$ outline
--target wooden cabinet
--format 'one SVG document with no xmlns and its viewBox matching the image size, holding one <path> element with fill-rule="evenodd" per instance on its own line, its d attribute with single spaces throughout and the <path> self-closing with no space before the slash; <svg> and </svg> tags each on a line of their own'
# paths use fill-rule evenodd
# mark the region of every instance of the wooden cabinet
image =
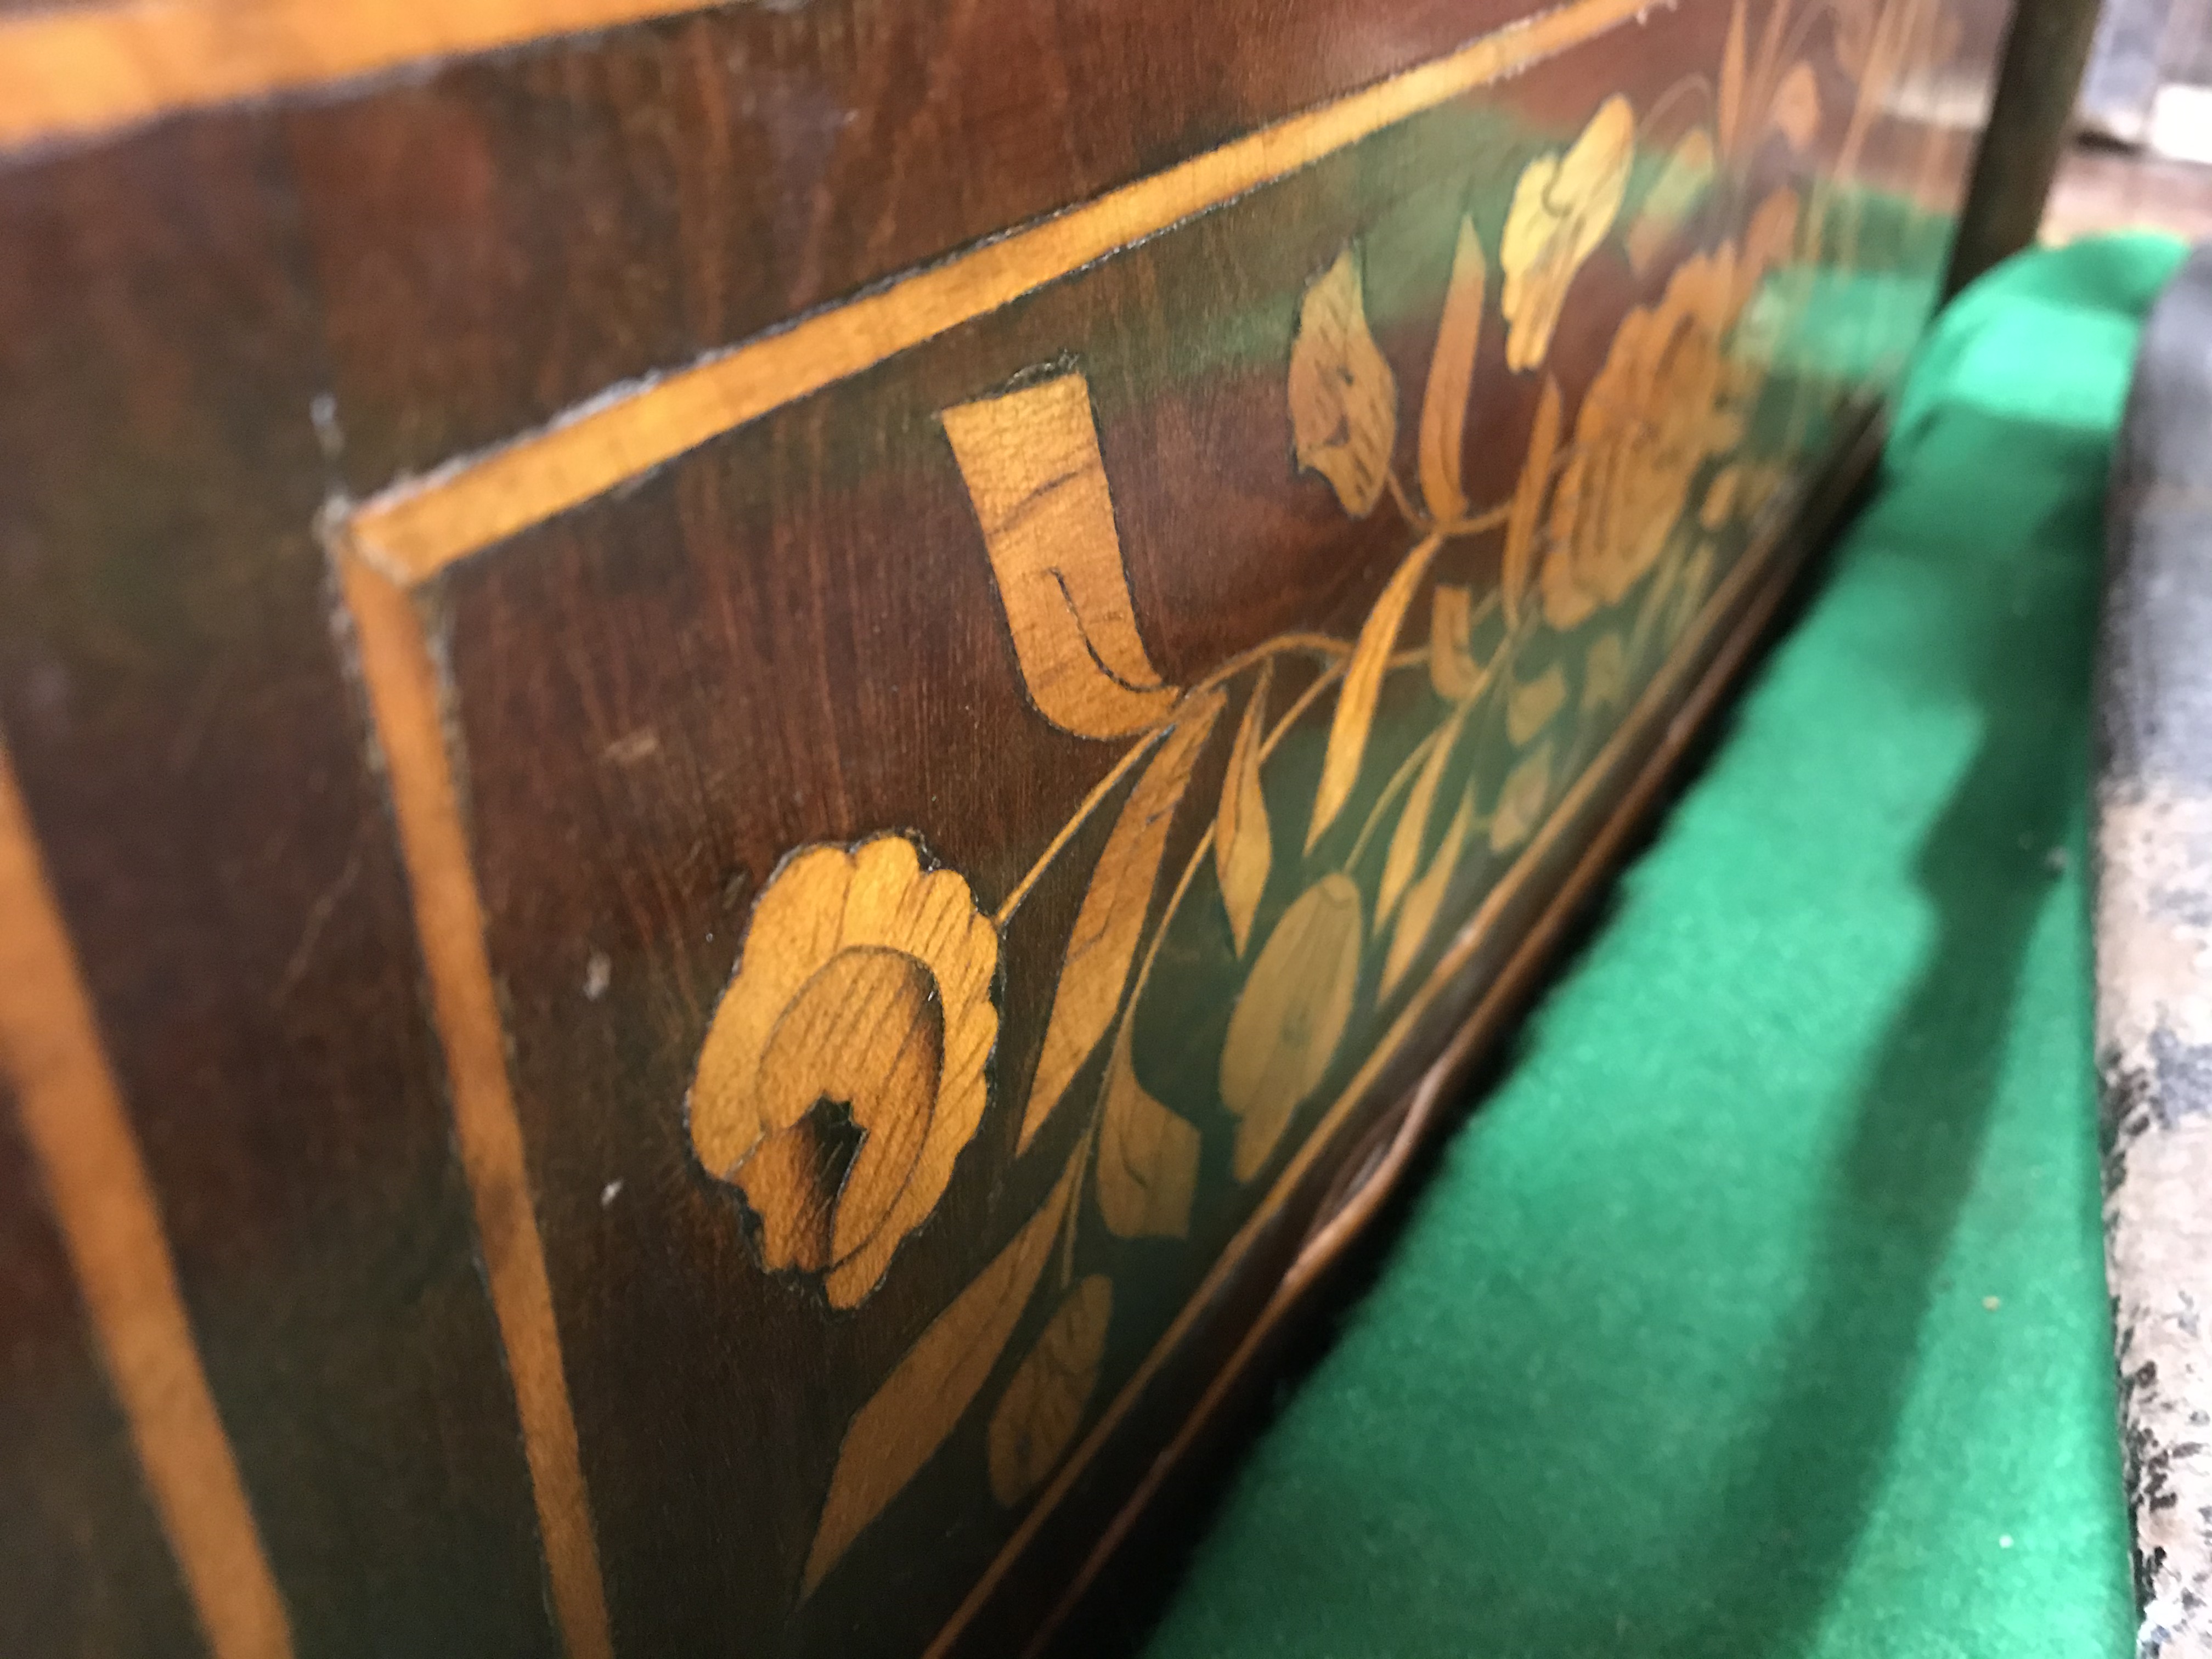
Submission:
<svg viewBox="0 0 2212 1659">
<path fill-rule="evenodd" d="M 1929 0 L 839 0 L 696 9 L 647 0 L 483 0 L 420 9 L 347 0 L 78 0 L 0 19 L 0 1650 L 20 1655 L 1012 1655 L 1048 1625 L 1292 1296 L 1378 1192 L 1705 710 L 1803 551 L 1802 517 L 1863 441 L 1930 307 L 1996 52 L 1995 22 Z"/>
</svg>

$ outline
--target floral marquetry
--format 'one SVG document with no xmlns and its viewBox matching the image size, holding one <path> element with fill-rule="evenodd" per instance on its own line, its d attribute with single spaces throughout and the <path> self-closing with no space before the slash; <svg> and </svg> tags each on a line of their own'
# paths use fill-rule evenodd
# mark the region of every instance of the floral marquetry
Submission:
<svg viewBox="0 0 2212 1659">
<path fill-rule="evenodd" d="M 1553 815 L 1709 599 L 1721 558 L 1739 556 L 1760 495 L 1746 480 L 1779 475 L 1754 425 L 1787 307 L 1775 284 L 1818 251 L 1817 224 L 1787 184 L 1754 194 L 1718 161 L 1756 121 L 1790 146 L 1811 143 L 1822 114 L 1811 82 L 1746 47 L 1739 9 L 1716 82 L 1689 80 L 1668 106 L 1705 113 L 1674 136 L 1631 212 L 1639 117 L 1628 96 L 1602 97 L 1572 140 L 1522 165 L 1493 247 L 1473 213 L 1456 216 L 1426 337 L 1418 418 L 1401 420 L 1401 380 L 1368 309 L 1376 252 L 1355 237 L 1307 280 L 1279 349 L 1291 459 L 1395 550 L 1349 628 L 1273 635 L 1171 684 L 1144 643 L 1167 620 L 1139 617 L 1087 374 L 1061 359 L 938 416 L 980 534 L 1013 666 L 1035 710 L 1069 735 L 1121 744 L 1120 757 L 988 918 L 961 874 L 923 869 L 905 838 L 798 854 L 764 892 L 699 1067 L 690 1121 L 701 1161 L 744 1195 L 769 1269 L 818 1274 L 834 1307 L 855 1306 L 943 1191 L 990 1100 L 1012 1116 L 1012 1172 L 1042 1196 L 879 1381 L 846 1430 L 806 1569 L 810 1591 L 950 1438 L 973 1402 L 988 1404 L 983 1459 L 993 1498 L 1017 1508 L 1051 1486 L 1095 1407 L 1129 1249 L 1173 1247 L 1225 1200 L 1207 1181 L 1256 1183 L 1294 1155 L 1312 1111 L 1483 893 L 1539 851 Z M 1006 928 L 1047 878 L 1080 894 L 1044 974 L 1011 974 L 1003 1001 L 1042 1023 L 1024 1071 L 999 1072 L 989 985 Z M 1156 1031 L 1190 1042 L 1188 1015 L 1154 992 L 1166 961 L 1212 961 L 1227 1019 L 1177 1071 L 1150 1058 Z M 1584 270 L 1646 273 L 1651 297 L 1599 319 L 1578 311 Z M 1488 408 L 1478 372 L 1486 347 L 1541 380 L 1515 419 Z M 1602 362 L 1578 385 L 1550 366 L 1557 337 L 1601 326 Z M 1484 501 L 1470 486 L 1476 437 L 1514 457 L 1504 493 Z M 1725 233 L 1679 246 L 1717 208 Z M 1302 738 L 1303 768 L 1286 770 L 1278 750 Z M 1741 321 L 1771 295 L 1757 338 Z"/>
<path fill-rule="evenodd" d="M 8 157 L 21 269 L 0 291 L 21 368 L 0 521 L 38 530 L 1 571 L 0 758 L 28 1020 L 74 999 L 64 1067 L 0 1066 L 0 1109 L 24 1120 L 18 1335 L 88 1322 L 51 1390 L 0 1381 L 0 1446 L 70 1500 L 0 1548 L 0 1650 L 485 1653 L 532 1659 L 990 1659 L 1052 1650 L 1051 1624 L 1452 1097 L 1451 1070 L 1491 1043 L 1779 598 L 1926 315 L 1999 26 L 1937 0 L 1534 0 L 1477 9 L 1398 0 L 809 0 L 805 5 L 507 4 L 496 39 L 409 23 L 417 8 L 281 0 L 301 28 L 187 95 L 32 142 Z M 167 49 L 235 0 L 33 4 L 1 36 Z"/>
<path fill-rule="evenodd" d="M 1743 432 L 1725 353 L 1725 337 L 1745 297 L 1735 249 L 1726 244 L 1715 253 L 1690 258 L 1675 270 L 1659 304 L 1631 311 L 1615 334 L 1606 362 L 1586 395 L 1552 507 L 1549 529 L 1555 552 L 1544 566 L 1542 585 L 1547 618 L 1554 628 L 1571 628 L 1620 599 L 1656 562 L 1705 461 L 1730 449 Z"/>
</svg>

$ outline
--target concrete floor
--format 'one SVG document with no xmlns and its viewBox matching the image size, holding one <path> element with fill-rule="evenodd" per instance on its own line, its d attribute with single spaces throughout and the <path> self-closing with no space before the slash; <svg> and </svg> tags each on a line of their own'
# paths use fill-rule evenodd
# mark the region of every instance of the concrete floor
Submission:
<svg viewBox="0 0 2212 1659">
<path fill-rule="evenodd" d="M 2192 241 L 2212 238 L 2212 166 L 2078 143 L 2063 161 L 2045 216 L 2042 240 L 2060 245 L 2087 234 L 2103 230 L 2140 228 L 2163 230 Z"/>
</svg>

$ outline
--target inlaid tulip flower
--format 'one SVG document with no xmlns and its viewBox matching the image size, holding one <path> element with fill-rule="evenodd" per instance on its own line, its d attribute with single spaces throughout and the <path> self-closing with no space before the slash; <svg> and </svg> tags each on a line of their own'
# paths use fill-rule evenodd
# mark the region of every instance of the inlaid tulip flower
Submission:
<svg viewBox="0 0 2212 1659">
<path fill-rule="evenodd" d="M 1499 249 L 1504 280 L 1500 307 L 1508 323 L 1507 363 L 1515 371 L 1534 368 L 1544 361 L 1575 275 L 1605 238 L 1623 204 L 1633 154 L 1636 123 L 1629 100 L 1617 94 L 1601 104 L 1575 143 L 1563 154 L 1541 155 L 1522 170 L 1511 202 Z"/>
</svg>

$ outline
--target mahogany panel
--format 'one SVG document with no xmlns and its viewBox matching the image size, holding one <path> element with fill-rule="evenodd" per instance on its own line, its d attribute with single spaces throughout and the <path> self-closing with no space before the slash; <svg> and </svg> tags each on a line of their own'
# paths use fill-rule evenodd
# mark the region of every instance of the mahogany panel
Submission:
<svg viewBox="0 0 2212 1659">
<path fill-rule="evenodd" d="M 146 1659 L 199 1651 L 197 1632 L 166 1541 L 147 1498 L 126 1428 L 106 1386 L 64 1246 L 52 1226 L 42 1184 L 17 1135 L 14 1093 L 0 1089 L 0 1487 L 9 1494 L 9 1519 L 0 1534 L 0 1650 L 13 1654 Z"/>
</svg>

